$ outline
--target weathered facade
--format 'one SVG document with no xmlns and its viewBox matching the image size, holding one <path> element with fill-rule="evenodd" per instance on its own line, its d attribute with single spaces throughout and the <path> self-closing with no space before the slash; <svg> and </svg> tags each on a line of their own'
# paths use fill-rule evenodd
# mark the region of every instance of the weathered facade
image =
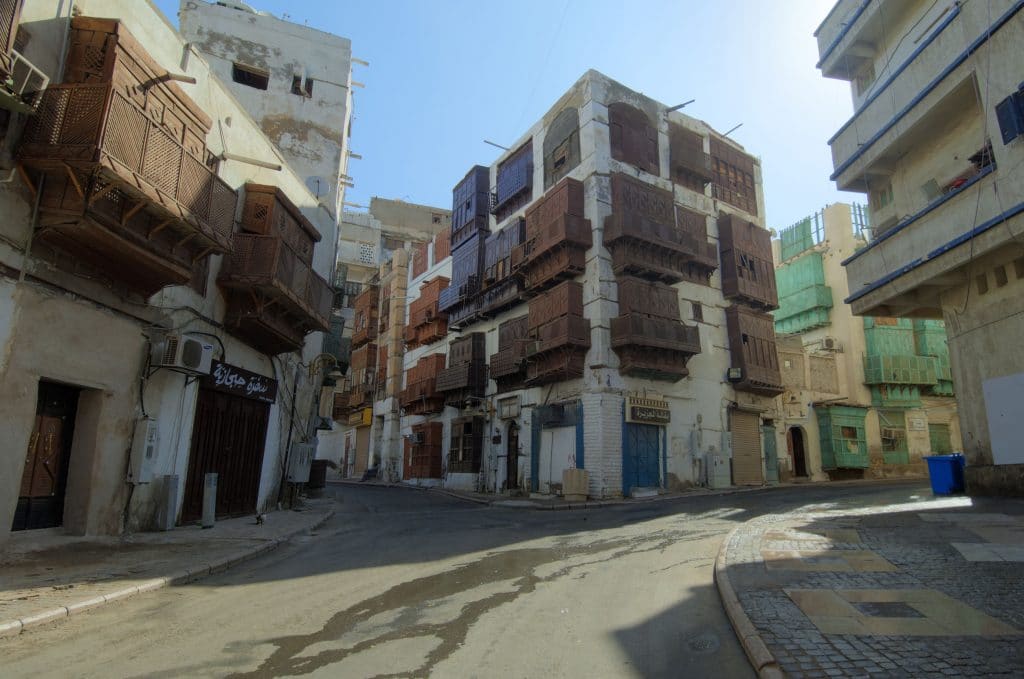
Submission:
<svg viewBox="0 0 1024 679">
<path fill-rule="evenodd" d="M 18 31 L 24 57 L 50 78 L 33 111 L 5 116 L 4 143 L 14 151 L 8 181 L 0 186 L 0 392 L 0 427 L 5 445 L 0 457 L 0 539 L 13 529 L 59 526 L 73 534 L 108 534 L 170 526 L 199 519 L 205 474 L 218 473 L 216 512 L 220 517 L 265 511 L 288 499 L 288 481 L 300 477 L 316 435 L 311 417 L 318 384 L 322 338 L 329 327 L 337 223 L 284 156 L 232 95 L 229 88 L 150 3 L 121 0 L 83 0 L 74 4 L 42 0 L 23 4 Z"/>
<path fill-rule="evenodd" d="M 318 456 L 332 460 L 342 477 L 361 476 L 379 460 L 371 454 L 371 441 L 391 440 L 399 445 L 397 426 L 399 414 L 397 399 L 401 386 L 404 347 L 406 286 L 410 267 L 415 270 L 426 266 L 427 248 L 439 232 L 447 239 L 450 216 L 449 210 L 374 197 L 367 212 L 343 211 L 335 285 L 336 293 L 331 332 L 325 343 L 325 352 L 337 357 L 341 374 L 351 367 L 348 380 L 335 380 L 321 395 L 321 415 L 334 421 L 332 431 L 320 431 Z"/>
<path fill-rule="evenodd" d="M 476 166 L 454 187 L 450 240 L 429 245 L 426 267 L 412 266 L 408 283 L 405 376 L 401 394 L 401 446 L 385 440 L 380 443 L 381 474 L 388 478 L 473 490 L 615 497 L 699 484 L 764 484 L 775 472 L 769 416 L 781 385 L 769 312 L 776 304 L 770 237 L 763 227 L 760 162 L 708 127 L 590 70 L 491 167 Z"/>
<path fill-rule="evenodd" d="M 342 214 L 345 188 L 352 183 L 348 173 L 353 97 L 351 40 L 277 18 L 265 12 L 258 12 L 241 2 L 207 2 L 203 0 L 181 0 L 179 14 L 180 31 L 193 49 L 200 54 L 220 80 L 228 85 L 232 94 L 303 180 L 307 188 L 336 219 Z"/>
<path fill-rule="evenodd" d="M 781 231 L 773 246 L 780 308 L 773 313 L 778 342 L 778 354 L 785 392 L 778 398 L 777 429 L 783 476 L 820 480 L 852 477 L 879 478 L 926 474 L 924 455 L 948 453 L 961 448 L 945 331 L 940 320 L 853 316 L 850 306 L 841 302 L 847 288 L 846 272 L 841 262 L 866 245 L 869 232 L 864 206 L 835 204 Z"/>
<path fill-rule="evenodd" d="M 847 300 L 856 314 L 945 321 L 957 393 L 969 493 L 1021 493 L 1024 489 L 1024 428 L 1024 357 L 1014 343 L 1024 330 L 1024 297 L 1019 293 L 1024 276 L 1024 253 L 1016 235 L 1024 226 L 1024 93 L 1021 89 L 1024 33 L 1023 4 L 1014 0 L 959 3 L 953 5 L 844 0 L 836 4 L 817 31 L 822 75 L 851 81 L 856 114 L 830 140 L 835 170 L 832 178 L 842 190 L 867 192 L 875 233 L 871 242 L 845 260 L 850 292 Z"/>
</svg>

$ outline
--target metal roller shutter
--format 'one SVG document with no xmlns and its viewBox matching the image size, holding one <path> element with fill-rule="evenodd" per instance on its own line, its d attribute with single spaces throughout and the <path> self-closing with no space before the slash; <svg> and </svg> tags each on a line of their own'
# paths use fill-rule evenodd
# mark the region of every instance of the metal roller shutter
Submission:
<svg viewBox="0 0 1024 679">
<path fill-rule="evenodd" d="M 761 453 L 761 441 L 759 431 L 759 414 L 736 410 L 731 413 L 731 422 L 733 457 L 733 479 L 735 485 L 763 485 L 764 481 Z"/>
</svg>

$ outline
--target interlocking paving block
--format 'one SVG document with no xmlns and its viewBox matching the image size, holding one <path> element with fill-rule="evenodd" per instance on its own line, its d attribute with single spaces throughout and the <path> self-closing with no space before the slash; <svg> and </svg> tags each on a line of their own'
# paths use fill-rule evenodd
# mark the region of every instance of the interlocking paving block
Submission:
<svg viewBox="0 0 1024 679">
<path fill-rule="evenodd" d="M 852 550 L 830 549 L 798 550 L 781 550 L 761 549 L 761 555 L 766 567 L 770 570 L 782 570 L 836 572 L 890 572 L 898 570 L 893 564 L 872 550 L 856 549 Z"/>
<path fill-rule="evenodd" d="M 884 636 L 998 636 L 1021 635 L 1020 631 L 936 590 L 929 589 L 879 590 L 830 590 L 786 589 L 786 593 L 821 633 Z"/>
</svg>

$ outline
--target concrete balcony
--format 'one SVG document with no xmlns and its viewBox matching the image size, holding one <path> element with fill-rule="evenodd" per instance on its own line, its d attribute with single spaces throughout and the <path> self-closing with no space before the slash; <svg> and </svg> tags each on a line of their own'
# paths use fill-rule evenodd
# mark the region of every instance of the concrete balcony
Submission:
<svg viewBox="0 0 1024 679">
<path fill-rule="evenodd" d="M 990 52 L 997 60 L 1014 53 L 1019 13 L 1024 7 L 1019 1 L 991 13 L 973 6 L 957 7 L 935 15 L 934 24 L 912 52 L 892 54 L 891 67 L 879 73 L 880 81 L 873 84 L 866 99 L 861 102 L 855 115 L 830 140 L 835 171 L 832 177 L 841 190 L 866 191 L 865 182 L 871 174 L 892 174 L 902 154 L 916 145 L 929 142 L 936 131 L 967 115 L 983 118 L 984 114 L 979 110 L 977 88 L 985 86 L 976 82 L 975 70 L 982 74 L 973 57 L 980 52 Z M 858 23 L 869 21 L 870 7 L 881 3 L 872 1 Z"/>
<path fill-rule="evenodd" d="M 907 218 L 843 262 L 847 272 L 850 294 L 846 301 L 857 315 L 941 318 L 940 293 L 952 286 L 966 283 L 966 273 L 962 270 L 972 258 L 978 258 L 1010 242 L 1014 233 L 1020 233 L 1024 220 L 1024 206 L 1016 196 L 1003 195 L 1002 204 L 992 185 L 999 180 L 999 168 L 977 175 L 956 191 L 942 196 L 917 213 Z"/>
<path fill-rule="evenodd" d="M 872 39 L 877 31 L 879 8 L 884 2 L 880 0 L 839 0 L 815 32 L 815 36 L 818 42 L 819 60 L 818 66 L 825 77 L 850 80 L 854 76 L 851 72 L 859 68 L 865 58 L 874 54 Z"/>
</svg>

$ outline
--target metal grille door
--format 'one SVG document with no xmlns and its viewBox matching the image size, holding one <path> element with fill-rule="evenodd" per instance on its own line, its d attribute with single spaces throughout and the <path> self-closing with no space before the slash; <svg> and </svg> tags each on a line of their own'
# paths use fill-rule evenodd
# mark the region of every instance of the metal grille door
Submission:
<svg viewBox="0 0 1024 679">
<path fill-rule="evenodd" d="M 197 402 L 195 421 L 181 522 L 196 521 L 202 514 L 203 479 L 207 473 L 218 473 L 216 517 L 245 515 L 255 513 L 263 460 L 270 404 L 201 388 Z"/>
</svg>

